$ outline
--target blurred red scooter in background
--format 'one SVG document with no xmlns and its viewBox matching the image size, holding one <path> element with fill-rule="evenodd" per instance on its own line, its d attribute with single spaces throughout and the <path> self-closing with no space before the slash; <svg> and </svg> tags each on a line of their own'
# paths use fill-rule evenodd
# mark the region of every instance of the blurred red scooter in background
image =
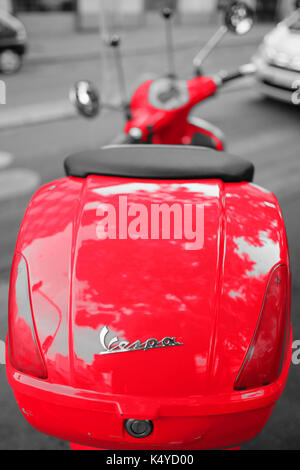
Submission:
<svg viewBox="0 0 300 470">
<path fill-rule="evenodd" d="M 222 131 L 207 121 L 191 115 L 193 108 L 216 93 L 224 84 L 255 72 L 254 64 L 247 64 L 232 73 L 223 71 L 213 77 L 203 76 L 202 71 L 203 62 L 214 49 L 229 30 L 238 35 L 244 35 L 250 30 L 253 24 L 253 13 L 245 3 L 234 2 L 225 12 L 222 24 L 213 36 L 200 51 L 194 59 L 194 65 L 195 77 L 187 80 L 177 79 L 174 62 L 174 48 L 172 36 L 172 10 L 166 7 L 161 11 L 166 24 L 168 72 L 165 76 L 152 80 L 148 80 L 139 85 L 132 95 L 130 102 L 127 101 L 126 87 L 120 51 L 120 37 L 113 34 L 107 41 L 108 45 L 114 49 L 121 95 L 121 104 L 118 106 L 102 103 L 97 88 L 89 81 L 80 81 L 75 84 L 70 93 L 71 100 L 82 115 L 90 118 L 98 115 L 102 107 L 123 111 L 126 121 L 123 134 L 116 139 L 114 143 L 121 144 L 135 144 L 190 145 L 203 146 L 223 151 L 225 147 L 224 137 Z"/>
</svg>

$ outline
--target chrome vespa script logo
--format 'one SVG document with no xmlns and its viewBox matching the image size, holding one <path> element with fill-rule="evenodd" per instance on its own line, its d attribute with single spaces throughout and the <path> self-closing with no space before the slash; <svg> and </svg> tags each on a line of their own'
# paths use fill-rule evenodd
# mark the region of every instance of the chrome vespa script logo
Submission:
<svg viewBox="0 0 300 470">
<path fill-rule="evenodd" d="M 107 326 L 104 326 L 100 332 L 100 342 L 102 349 L 99 353 L 99 355 L 117 353 L 137 351 L 144 351 L 152 349 L 175 346 L 183 345 L 183 343 L 178 342 L 175 337 L 165 337 L 159 341 L 155 338 L 150 338 L 143 342 L 137 340 L 131 344 L 127 341 L 122 341 L 116 336 L 109 340 L 108 338 L 111 332 Z"/>
</svg>

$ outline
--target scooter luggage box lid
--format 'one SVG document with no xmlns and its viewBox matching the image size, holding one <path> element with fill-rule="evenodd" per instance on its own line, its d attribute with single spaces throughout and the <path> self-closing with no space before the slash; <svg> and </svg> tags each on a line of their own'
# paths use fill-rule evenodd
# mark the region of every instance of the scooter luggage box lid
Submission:
<svg viewBox="0 0 300 470">
<path fill-rule="evenodd" d="M 95 175 L 150 179 L 219 179 L 225 182 L 252 182 L 254 174 L 254 165 L 250 162 L 239 157 L 210 149 L 188 146 L 135 145 L 124 145 L 122 146 L 109 146 L 97 150 L 78 153 L 68 157 L 64 163 L 67 176 L 84 178 L 90 175 Z"/>
<path fill-rule="evenodd" d="M 148 401 L 188 400 L 197 405 L 203 396 L 231 393 L 256 329 L 270 272 L 279 263 L 288 264 L 283 221 L 275 197 L 257 187 L 247 184 L 225 184 L 219 180 L 192 181 L 168 180 L 142 181 L 106 176 L 91 175 L 87 178 L 62 178 L 41 188 L 32 200 L 18 239 L 17 252 L 23 255 L 27 263 L 33 314 L 39 341 L 44 356 L 50 383 L 71 386 L 75 395 L 81 390 L 100 393 L 109 401 L 123 403 L 129 418 L 135 418 L 136 404 Z M 111 353 L 109 347 L 143 344 L 150 339 L 160 341 L 166 338 L 174 339 L 180 345 Z M 137 225 L 134 233 L 129 231 L 137 214 L 129 213 L 130 208 L 145 213 L 149 224 L 143 223 L 143 236 L 135 238 L 135 233 L 141 230 Z M 175 219 L 171 210 L 173 203 L 180 204 L 182 235 L 175 238 Z M 163 152 L 162 148 L 137 146 L 129 149 L 139 155 Z M 183 157 L 192 153 L 201 155 L 202 149 L 171 148 L 167 149 Z M 162 232 L 163 219 L 170 228 L 170 235 L 152 237 L 152 226 Z M 128 153 L 128 147 L 104 150 L 107 155 Z M 152 217 L 152 206 L 167 210 L 165 216 Z M 105 208 L 111 208 L 112 218 L 105 227 Z M 120 234 L 120 213 L 128 215 L 124 225 Z M 112 231 L 112 237 L 103 236 L 103 227 Z M 222 159 L 223 153 L 204 152 Z M 193 209 L 193 216 L 189 217 L 189 210 Z"/>
</svg>

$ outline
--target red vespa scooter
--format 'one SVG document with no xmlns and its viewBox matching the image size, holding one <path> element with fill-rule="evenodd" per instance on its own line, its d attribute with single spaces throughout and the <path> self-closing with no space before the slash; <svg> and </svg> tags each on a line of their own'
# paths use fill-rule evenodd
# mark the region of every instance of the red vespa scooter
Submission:
<svg viewBox="0 0 300 470">
<path fill-rule="evenodd" d="M 290 315 L 291 282 L 287 240 L 281 211 L 274 195 L 252 183 L 254 168 L 250 162 L 214 149 L 187 145 L 146 145 L 116 145 L 68 157 L 65 162 L 66 177 L 45 185 L 33 196 L 24 217 L 18 238 L 12 267 L 9 297 L 9 332 L 6 344 L 7 376 L 21 411 L 27 421 L 40 431 L 82 446 L 101 449 L 138 450 L 191 450 L 231 448 L 251 439 L 263 428 L 285 386 L 291 358 L 292 333 Z M 150 131 L 137 110 L 130 106 L 131 120 L 139 124 L 140 135 L 129 126 L 126 136 L 136 143 L 147 137 L 149 141 L 170 133 L 165 126 L 173 111 L 163 110 L 163 121 L 156 118 Z M 210 78 L 198 77 L 193 83 L 207 83 L 206 94 L 216 86 Z M 93 94 L 80 102 L 94 110 Z"/>
<path fill-rule="evenodd" d="M 224 15 L 224 23 L 201 50 L 194 59 L 195 78 L 187 80 L 181 80 L 176 77 L 174 62 L 174 51 L 172 37 L 172 11 L 168 8 L 163 9 L 163 17 L 166 23 L 168 70 L 166 76 L 143 82 L 134 92 L 129 103 L 127 98 L 125 81 L 120 52 L 120 38 L 114 35 L 107 40 L 107 44 L 114 49 L 121 96 L 121 104 L 117 106 L 101 102 L 97 88 L 89 81 L 78 81 L 71 90 L 70 98 L 76 107 L 79 113 L 89 118 L 97 116 L 102 107 L 123 111 L 126 121 L 123 134 L 116 139 L 114 143 L 119 144 L 138 144 L 142 143 L 164 145 L 184 145 L 203 146 L 219 150 L 225 150 L 224 137 L 222 131 L 207 121 L 191 115 L 193 108 L 203 101 L 216 94 L 217 90 L 224 84 L 255 72 L 255 66 L 251 64 L 243 65 L 234 73 L 221 72 L 214 77 L 202 76 L 202 64 L 228 31 L 241 35 L 246 34 L 251 28 L 253 24 L 253 13 L 244 3 L 234 2 Z"/>
</svg>

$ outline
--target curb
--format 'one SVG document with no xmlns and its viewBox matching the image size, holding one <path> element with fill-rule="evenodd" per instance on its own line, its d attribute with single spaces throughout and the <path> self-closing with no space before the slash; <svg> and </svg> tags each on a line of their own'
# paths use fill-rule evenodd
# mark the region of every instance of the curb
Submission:
<svg viewBox="0 0 300 470">
<path fill-rule="evenodd" d="M 77 114 L 71 103 L 66 100 L 62 101 L 52 102 L 46 102 L 39 104 L 25 106 L 8 110 L 0 116 L 0 131 L 26 126 L 40 124 L 68 119 L 77 117 Z"/>
</svg>

